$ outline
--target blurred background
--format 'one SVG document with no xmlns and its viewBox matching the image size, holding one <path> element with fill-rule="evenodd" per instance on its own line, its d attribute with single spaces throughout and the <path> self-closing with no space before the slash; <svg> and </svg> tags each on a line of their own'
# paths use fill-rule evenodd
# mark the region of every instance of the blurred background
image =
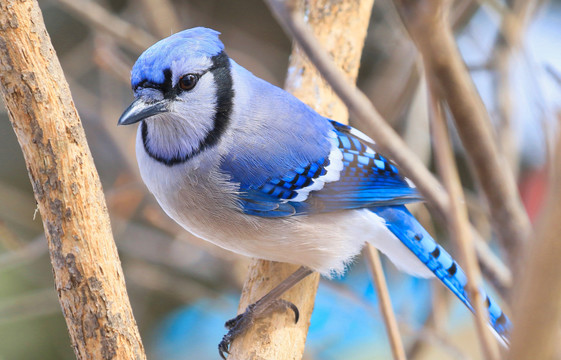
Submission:
<svg viewBox="0 0 561 360">
<path fill-rule="evenodd" d="M 217 345 L 224 333 L 223 322 L 234 316 L 249 261 L 190 236 L 164 214 L 139 179 L 134 152 L 134 127 L 116 128 L 117 119 L 132 99 L 129 81 L 130 68 L 140 53 L 154 42 L 177 31 L 199 25 L 219 30 L 229 56 L 255 74 L 282 87 L 292 46 L 262 1 L 192 0 L 188 1 L 156 0 L 39 0 L 49 34 L 63 67 L 82 121 L 105 191 L 134 313 L 150 359 L 217 359 Z M 553 135 L 561 115 L 561 0 L 522 1 L 513 15 L 525 19 L 519 36 L 507 43 L 500 27 L 513 2 L 508 0 L 455 0 L 451 17 L 461 53 L 494 122 L 503 155 L 517 175 L 521 196 L 532 219 L 538 214 L 547 180 L 547 168 Z M 74 355 L 53 286 L 52 273 L 43 230 L 20 149 L 4 108 L 0 105 L 0 359 L 74 359 Z M 358 83 L 381 113 L 432 168 L 432 157 L 424 85 L 420 87 L 419 56 L 405 30 L 391 0 L 376 0 L 364 52 Z M 307 343 L 305 359 L 386 359 L 391 357 L 377 301 L 363 261 L 359 257 L 344 278 L 321 282 Z M 479 355 L 471 314 L 438 283 L 416 279 L 400 273 L 390 262 L 384 262 L 389 289 L 410 359 L 477 359 Z M 485 238 L 493 239 L 483 202 L 474 186 L 461 148 L 456 141 L 457 156 L 471 218 Z M 437 223 L 433 227 L 427 211 L 419 206 L 416 214 L 453 254 L 455 249 Z"/>
</svg>

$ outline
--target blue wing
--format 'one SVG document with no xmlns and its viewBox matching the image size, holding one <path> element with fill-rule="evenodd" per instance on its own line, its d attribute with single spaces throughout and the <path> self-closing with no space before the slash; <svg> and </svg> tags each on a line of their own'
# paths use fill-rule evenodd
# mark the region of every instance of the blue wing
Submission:
<svg viewBox="0 0 561 360">
<path fill-rule="evenodd" d="M 473 313 L 474 310 L 465 288 L 467 281 L 465 273 L 451 256 L 439 245 L 433 239 L 404 206 L 384 206 L 369 209 L 385 220 L 387 228 L 428 267 Z M 487 295 L 483 289 L 479 289 L 488 309 L 490 324 L 500 337 L 508 344 L 508 334 L 512 326 L 510 321 L 493 299 Z"/>
<path fill-rule="evenodd" d="M 326 183 L 322 190 L 313 194 L 315 200 L 321 203 L 321 211 L 329 211 L 386 205 L 397 205 L 422 200 L 416 188 L 401 175 L 396 165 L 390 160 L 373 150 L 374 144 L 364 135 L 349 126 L 331 121 L 337 135 L 338 149 L 342 152 L 343 169 L 340 174 L 340 180 Z"/>
<path fill-rule="evenodd" d="M 231 163 L 227 167 L 235 180 L 240 182 L 240 200 L 243 211 L 247 214 L 265 217 L 282 217 L 320 212 L 324 212 L 384 205 L 397 205 L 420 200 L 420 196 L 415 188 L 402 176 L 394 163 L 373 150 L 368 139 L 348 126 L 331 121 L 330 134 L 321 135 L 332 142 L 331 148 L 325 147 L 311 159 L 299 159 L 290 167 L 286 168 L 286 158 L 278 159 L 284 166 L 283 171 L 265 178 L 257 176 L 251 178 L 246 176 L 240 181 L 236 175 L 235 170 Z M 268 158 L 267 162 L 275 161 Z"/>
<path fill-rule="evenodd" d="M 400 173 L 395 164 L 372 149 L 373 143 L 365 136 L 348 126 L 331 121 L 331 150 L 325 148 L 310 159 L 296 162 L 287 170 L 286 157 L 281 162 L 285 170 L 280 173 L 271 175 L 260 181 L 240 181 L 240 200 L 243 211 L 247 214 L 264 217 L 284 217 L 319 212 L 335 211 L 345 209 L 367 208 L 382 218 L 385 222 L 388 229 L 409 249 L 473 312 L 473 308 L 465 288 L 467 281 L 465 273 L 447 252 L 438 244 L 433 239 L 408 211 L 403 204 L 421 199 L 418 192 Z M 481 293 L 486 302 L 490 317 L 490 325 L 506 343 L 511 325 L 510 321 L 495 302 L 481 289 Z M 268 159 L 273 165 L 275 159 Z"/>
</svg>

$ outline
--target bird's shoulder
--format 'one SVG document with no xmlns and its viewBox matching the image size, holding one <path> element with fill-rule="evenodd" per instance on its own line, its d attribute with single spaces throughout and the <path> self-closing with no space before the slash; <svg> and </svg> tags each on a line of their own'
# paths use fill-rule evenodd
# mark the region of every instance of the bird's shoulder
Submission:
<svg viewBox="0 0 561 360">
<path fill-rule="evenodd" d="M 235 109 L 231 125 L 227 148 L 224 154 L 221 168 L 231 176 L 233 181 L 239 182 L 243 187 L 256 188 L 273 178 L 280 176 L 300 167 L 304 167 L 329 155 L 331 147 L 329 135 L 333 128 L 329 120 L 320 115 L 311 108 L 287 92 L 248 73 L 243 69 L 234 72 L 234 81 L 236 85 L 236 98 Z M 241 75 L 236 73 L 244 71 Z"/>
</svg>

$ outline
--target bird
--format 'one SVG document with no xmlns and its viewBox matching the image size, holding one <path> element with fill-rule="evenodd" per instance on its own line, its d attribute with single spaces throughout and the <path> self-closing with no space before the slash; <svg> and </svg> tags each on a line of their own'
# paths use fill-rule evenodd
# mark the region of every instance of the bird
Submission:
<svg viewBox="0 0 561 360">
<path fill-rule="evenodd" d="M 377 151 L 373 140 L 355 128 L 322 116 L 288 92 L 257 77 L 229 57 L 217 31 L 202 26 L 178 32 L 157 42 L 140 55 L 130 72 L 134 99 L 118 120 L 118 126 L 139 123 L 136 139 L 136 156 L 142 180 L 166 214 L 192 234 L 230 251 L 249 257 L 301 265 L 300 269 L 240 315 L 226 322 L 228 332 L 218 346 L 220 355 L 224 358 L 232 341 L 251 326 L 253 319 L 279 306 L 292 309 L 298 322 L 298 307 L 280 298 L 283 292 L 314 271 L 328 277 L 342 274 L 367 242 L 372 244 L 389 258 L 399 269 L 418 277 L 436 277 L 473 312 L 473 305 L 466 290 L 467 279 L 463 270 L 447 251 L 437 243 L 404 205 L 424 200 L 413 182 L 405 176 L 393 161 Z M 497 303 L 481 289 L 481 296 L 485 300 L 490 325 L 499 339 L 506 343 L 512 324 Z"/>
</svg>

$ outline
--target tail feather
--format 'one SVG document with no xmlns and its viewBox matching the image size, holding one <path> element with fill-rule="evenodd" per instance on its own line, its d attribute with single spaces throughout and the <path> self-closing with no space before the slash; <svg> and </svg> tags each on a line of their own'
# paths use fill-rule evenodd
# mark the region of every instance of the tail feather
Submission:
<svg viewBox="0 0 561 360">
<path fill-rule="evenodd" d="M 384 220 L 388 229 L 428 267 L 468 308 L 472 313 L 474 309 L 466 291 L 467 278 L 464 272 L 453 258 L 439 245 L 433 239 L 404 206 L 386 206 L 369 209 Z M 484 290 L 480 289 L 481 294 L 485 301 L 489 314 L 490 325 L 504 342 L 508 345 L 508 336 L 512 325 L 510 321 L 498 305 Z"/>
</svg>

